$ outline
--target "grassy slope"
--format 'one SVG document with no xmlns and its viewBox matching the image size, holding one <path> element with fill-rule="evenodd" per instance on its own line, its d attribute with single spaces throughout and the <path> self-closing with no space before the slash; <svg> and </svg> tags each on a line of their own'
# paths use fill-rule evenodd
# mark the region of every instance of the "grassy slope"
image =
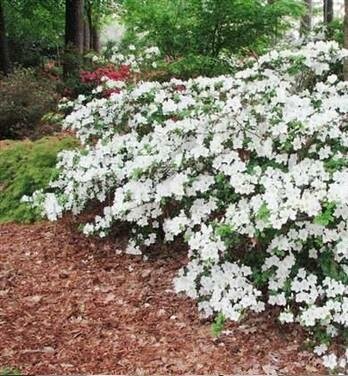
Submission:
<svg viewBox="0 0 348 376">
<path fill-rule="evenodd" d="M 12 141 L 0 143 L 0 223 L 15 221 L 17 222 L 30 223 L 40 216 L 27 206 L 29 205 L 20 202 L 22 196 L 31 194 L 38 189 L 45 188 L 56 172 L 55 167 L 57 154 L 60 150 L 76 147 L 78 143 L 71 137 L 47 137 L 34 142 L 28 141 Z"/>
</svg>

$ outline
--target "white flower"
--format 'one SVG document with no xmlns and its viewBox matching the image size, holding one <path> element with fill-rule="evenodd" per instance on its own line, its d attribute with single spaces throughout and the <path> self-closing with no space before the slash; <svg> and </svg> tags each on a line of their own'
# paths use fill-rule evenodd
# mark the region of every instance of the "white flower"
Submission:
<svg viewBox="0 0 348 376">
<path fill-rule="evenodd" d="M 293 313 L 289 312 L 281 312 L 279 316 L 279 319 L 281 323 L 290 323 L 294 322 L 294 317 Z"/>
<path fill-rule="evenodd" d="M 54 221 L 61 217 L 63 211 L 63 207 L 59 204 L 57 199 L 55 195 L 51 193 L 47 193 L 43 205 L 44 211 L 46 214 L 48 219 L 52 221 Z"/>
<path fill-rule="evenodd" d="M 331 73 L 348 53 L 339 49 L 338 43 L 321 41 L 289 50 L 274 50 L 256 60 L 250 61 L 235 74 L 218 77 L 200 77 L 184 81 L 123 83 L 107 80 L 91 93 L 61 107 L 71 112 L 64 120 L 64 127 L 74 131 L 82 144 L 80 149 L 59 153 L 57 168 L 60 175 L 50 184 L 49 193 L 36 192 L 29 203 L 42 209 L 51 220 L 55 220 L 68 210 L 77 215 L 94 203 L 101 209 L 100 214 L 84 227 L 84 233 L 104 236 L 115 224 L 124 223 L 132 230 L 127 253 L 141 255 L 141 249 L 161 240 L 172 241 L 178 238 L 186 243 L 189 261 L 175 279 L 175 289 L 199 301 L 198 307 L 206 317 L 220 312 L 229 319 L 238 320 L 247 311 L 260 312 L 265 309 L 265 303 L 283 307 L 278 319 L 285 323 L 297 323 L 312 330 L 319 327 L 332 337 L 340 336 L 348 326 L 348 287 L 344 277 L 348 272 L 348 167 L 346 161 L 348 142 L 348 85 Z M 136 70 L 156 65 L 160 52 L 157 48 L 139 49 L 130 46 L 128 55 L 121 55 L 114 49 L 112 58 L 115 64 L 129 64 Z M 324 360 L 329 368 L 345 364 L 346 359 L 327 353 Z M 97 95 L 106 88 L 119 88 L 119 93 L 104 99 Z M 322 353 L 324 347 L 318 347 L 315 352 Z"/>
<path fill-rule="evenodd" d="M 337 366 L 337 357 L 336 355 L 332 353 L 332 354 L 325 355 L 322 357 L 324 366 L 330 369 L 335 369 Z"/>
<path fill-rule="evenodd" d="M 327 345 L 323 344 L 320 345 L 315 347 L 314 349 L 314 353 L 315 353 L 320 356 L 324 354 L 328 349 Z"/>
<path fill-rule="evenodd" d="M 338 79 L 336 75 L 335 74 L 328 76 L 328 77 L 327 79 L 330 84 L 334 84 L 337 80 Z"/>
</svg>

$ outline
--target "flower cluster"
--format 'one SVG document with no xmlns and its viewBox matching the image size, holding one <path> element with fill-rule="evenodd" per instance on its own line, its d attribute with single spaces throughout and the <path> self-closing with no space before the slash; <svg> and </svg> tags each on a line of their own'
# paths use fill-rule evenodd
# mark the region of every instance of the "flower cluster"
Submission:
<svg viewBox="0 0 348 376">
<path fill-rule="evenodd" d="M 93 56 L 92 61 L 106 64 L 111 63 L 117 66 L 126 65 L 130 67 L 133 72 L 141 72 L 147 69 L 152 68 L 157 68 L 158 64 L 162 59 L 161 53 L 158 47 L 154 46 L 146 46 L 142 47 L 133 45 L 129 45 L 125 48 L 122 49 L 116 45 L 109 47 L 108 45 L 103 52 L 103 56 Z"/>
<path fill-rule="evenodd" d="M 80 78 L 82 83 L 91 85 L 95 90 L 96 93 L 102 93 L 104 97 L 109 97 L 111 94 L 120 92 L 120 88 L 123 87 L 123 82 L 128 80 L 131 75 L 131 71 L 129 65 L 121 65 L 117 70 L 114 65 L 109 65 L 104 67 L 98 68 L 93 71 L 80 71 Z"/>
<path fill-rule="evenodd" d="M 130 75 L 130 70 L 129 66 L 125 65 L 121 65 L 119 69 L 116 70 L 114 66 L 110 65 L 110 66 L 99 68 L 92 72 L 86 71 L 81 71 L 80 75 L 81 77 L 81 82 L 86 83 L 92 83 L 97 85 L 101 83 L 103 80 L 107 79 L 115 81 L 124 81 L 128 79 Z"/>
<path fill-rule="evenodd" d="M 61 175 L 50 185 L 55 193 L 33 195 L 34 205 L 42 206 L 51 220 L 60 217 L 65 210 L 80 214 L 92 200 L 103 204 L 103 213 L 83 227 L 86 234 L 98 233 L 104 237 L 118 222 L 130 223 L 131 235 L 128 252 L 138 254 L 147 246 L 159 241 L 173 241 L 181 237 L 187 244 L 190 260 L 175 280 L 176 291 L 185 293 L 199 301 L 199 308 L 206 316 L 221 312 L 226 318 L 237 320 L 248 310 L 259 312 L 269 305 L 280 307 L 280 320 L 285 323 L 298 323 L 313 331 L 323 343 L 329 344 L 333 337 L 344 336 L 348 326 L 348 84 L 338 79 L 339 66 L 348 54 L 333 42 L 315 42 L 295 50 L 272 51 L 235 75 L 158 83 L 141 82 L 124 88 L 107 99 L 77 100 L 73 112 L 65 119 L 65 126 L 75 130 L 85 149 L 60 153 L 58 167 Z M 319 351 L 328 367 L 346 366 L 347 356 L 345 349 L 335 354 L 328 352 L 328 347 Z"/>
</svg>

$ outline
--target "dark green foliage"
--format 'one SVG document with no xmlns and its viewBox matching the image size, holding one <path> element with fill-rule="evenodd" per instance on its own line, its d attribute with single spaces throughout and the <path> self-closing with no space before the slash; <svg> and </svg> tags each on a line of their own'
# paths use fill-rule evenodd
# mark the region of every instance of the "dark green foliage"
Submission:
<svg viewBox="0 0 348 376">
<path fill-rule="evenodd" d="M 94 86 L 82 82 L 81 77 L 81 72 L 86 71 L 94 71 L 99 67 L 103 67 L 106 65 L 92 62 L 92 61 L 89 55 L 82 56 L 71 49 L 69 50 L 67 49 L 64 53 L 63 57 L 66 68 L 65 67 L 66 72 L 64 80 L 58 82 L 57 90 L 60 95 L 70 98 L 75 98 L 81 94 L 86 95 L 90 95 L 92 90 Z"/>
<path fill-rule="evenodd" d="M 32 69 L 16 69 L 14 72 L 0 80 L 0 139 L 21 137 L 26 136 L 37 127 L 43 115 L 52 110 L 56 107 L 57 98 L 55 90 L 56 86 L 55 82 L 47 79 L 43 77 Z"/>
<path fill-rule="evenodd" d="M 174 77 L 182 79 L 187 79 L 202 76 L 212 77 L 220 75 L 225 74 L 231 69 L 228 65 L 212 57 L 200 55 L 192 55 L 190 54 L 178 60 L 166 65 L 166 70 L 169 77 L 170 78 Z"/>
<path fill-rule="evenodd" d="M 64 34 L 64 20 L 65 0 L 4 0 L 4 4 L 6 17 L 6 24 L 8 32 L 11 56 L 11 60 L 25 66 L 36 66 L 45 59 L 56 55 L 58 46 L 62 46 Z"/>
<path fill-rule="evenodd" d="M 333 40 L 340 44 L 339 45 L 343 47 L 344 37 L 344 27 L 342 18 L 337 18 L 327 24 L 321 23 L 317 24 L 312 30 L 314 35 L 319 35 L 321 39 L 323 35 L 324 36 L 326 40 Z"/>
<path fill-rule="evenodd" d="M 76 146 L 76 141 L 70 137 L 60 139 L 56 137 L 49 137 L 33 142 L 27 141 L 18 142 L 11 141 L 5 146 L 0 143 L 0 223 L 14 221 L 26 223 L 31 222 L 41 216 L 25 203 L 21 203 L 21 198 L 25 195 L 30 195 L 36 190 L 46 188 L 49 182 L 56 172 L 55 167 L 58 152 L 64 149 L 72 148 Z"/>
<path fill-rule="evenodd" d="M 64 82 L 65 86 L 69 89 L 74 88 L 79 85 L 80 81 L 80 77 L 79 73 L 82 68 L 83 61 L 83 57 L 71 46 L 68 47 L 70 48 L 66 48 L 63 55 L 64 75 Z"/>
<path fill-rule="evenodd" d="M 200 55 L 192 55 L 191 54 L 170 62 L 158 61 L 156 69 L 152 68 L 142 71 L 142 79 L 152 81 L 157 81 L 161 82 L 168 81 L 174 78 L 185 80 L 201 76 L 210 77 L 215 77 L 221 75 L 234 73 L 235 71 L 234 67 L 218 59 L 212 57 Z"/>
<path fill-rule="evenodd" d="M 48 59 L 54 59 L 60 62 L 65 40 L 65 6 L 66 0 L 3 0 L 9 42 L 12 61 L 26 67 L 36 66 L 44 62 Z M 84 0 L 85 8 L 84 21 L 89 17 L 94 29 L 100 31 L 100 27 L 109 20 L 110 15 L 115 11 L 116 0 Z M 86 13 L 89 6 L 90 14 Z"/>
<path fill-rule="evenodd" d="M 338 42 L 343 47 L 344 33 L 343 21 L 339 19 L 334 19 L 327 27 L 327 35 L 328 39 L 334 40 Z"/>
<path fill-rule="evenodd" d="M 257 51 L 261 51 L 267 46 L 283 31 L 285 26 L 284 16 L 299 16 L 303 10 L 301 2 L 296 0 L 275 0 L 270 4 L 261 0 L 192 0 L 188 1 L 178 0 L 144 0 L 140 2 L 136 0 L 124 0 L 125 7 L 124 18 L 130 35 L 140 32 L 148 32 L 147 39 L 156 45 L 167 55 L 173 57 L 184 56 L 189 54 L 216 57 L 220 52 L 225 50 L 229 52 L 238 53 L 244 49 Z"/>
</svg>

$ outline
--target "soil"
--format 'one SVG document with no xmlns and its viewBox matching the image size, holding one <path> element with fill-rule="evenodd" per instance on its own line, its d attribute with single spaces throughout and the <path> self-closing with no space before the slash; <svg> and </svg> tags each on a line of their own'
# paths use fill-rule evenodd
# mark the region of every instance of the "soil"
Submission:
<svg viewBox="0 0 348 376">
<path fill-rule="evenodd" d="M 150 254 L 147 260 L 140 256 L 130 256 L 122 253 L 125 243 L 124 239 L 102 241 L 83 237 L 70 222 L 62 221 L 54 224 L 45 222 L 32 225 L 5 224 L 0 226 L 0 367 L 17 367 L 24 375 L 43 374 L 200 374 L 286 375 L 317 374 L 323 371 L 318 361 L 304 345 L 304 335 L 297 326 L 280 326 L 277 322 L 275 313 L 270 311 L 258 316 L 251 316 L 239 324 L 229 323 L 220 338 L 214 338 L 211 333 L 211 323 L 200 318 L 194 301 L 173 292 L 172 281 L 179 268 L 187 262 L 185 252 L 178 249 L 167 252 Z"/>
</svg>

